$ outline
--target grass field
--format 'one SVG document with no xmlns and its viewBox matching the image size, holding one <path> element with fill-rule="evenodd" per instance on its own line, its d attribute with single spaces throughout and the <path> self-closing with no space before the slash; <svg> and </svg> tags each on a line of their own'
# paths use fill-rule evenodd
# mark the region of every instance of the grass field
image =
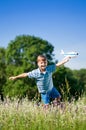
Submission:
<svg viewBox="0 0 86 130">
<path fill-rule="evenodd" d="M 65 102 L 62 108 L 58 107 L 53 108 L 52 105 L 48 110 L 44 111 L 41 105 L 39 106 L 34 105 L 34 103 L 30 102 L 26 99 L 25 99 L 19 104 L 18 105 L 17 100 L 12 101 L 8 100 L 5 102 L 4 103 L 0 102 L 0 130 L 86 130 L 86 97 L 82 97 L 84 98 L 80 99 L 76 102 L 70 102 L 72 103 Z"/>
</svg>

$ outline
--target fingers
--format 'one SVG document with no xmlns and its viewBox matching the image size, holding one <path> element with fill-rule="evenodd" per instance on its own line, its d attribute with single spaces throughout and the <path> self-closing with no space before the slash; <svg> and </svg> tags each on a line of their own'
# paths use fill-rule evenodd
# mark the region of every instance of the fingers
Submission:
<svg viewBox="0 0 86 130">
<path fill-rule="evenodd" d="M 65 63 L 69 61 L 71 58 L 72 57 L 67 56 L 63 59 Z"/>
<path fill-rule="evenodd" d="M 69 56 L 67 56 L 63 59 L 66 60 L 70 60 L 72 58 Z"/>
</svg>

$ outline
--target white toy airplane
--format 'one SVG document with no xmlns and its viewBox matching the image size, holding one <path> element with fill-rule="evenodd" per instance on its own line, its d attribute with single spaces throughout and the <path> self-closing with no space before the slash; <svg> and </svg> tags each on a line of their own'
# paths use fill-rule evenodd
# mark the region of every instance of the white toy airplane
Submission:
<svg viewBox="0 0 86 130">
<path fill-rule="evenodd" d="M 73 51 L 65 53 L 63 52 L 65 51 L 61 50 L 61 54 L 63 54 L 66 58 L 67 56 L 73 58 L 77 56 L 79 54 L 77 52 Z"/>
</svg>

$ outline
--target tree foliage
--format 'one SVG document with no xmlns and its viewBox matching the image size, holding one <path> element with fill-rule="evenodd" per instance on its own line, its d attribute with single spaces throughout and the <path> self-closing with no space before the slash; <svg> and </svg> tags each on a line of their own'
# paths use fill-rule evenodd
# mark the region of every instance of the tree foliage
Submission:
<svg viewBox="0 0 86 130">
<path fill-rule="evenodd" d="M 83 69 L 79 70 L 72 70 L 66 67 L 62 66 L 63 67 L 57 68 L 57 71 L 53 74 L 54 84 L 60 92 L 62 96 L 63 99 L 67 99 L 70 100 L 73 96 L 73 98 L 78 99 L 81 95 L 85 93 L 86 87 L 86 70 L 85 68 L 83 72 Z"/>
<path fill-rule="evenodd" d="M 5 49 L 4 48 L 0 48 L 0 94 L 2 101 L 3 99 L 3 90 L 4 84 L 6 81 L 6 66 L 5 53 Z"/>
<path fill-rule="evenodd" d="M 78 81 L 78 90 L 80 95 L 84 93 L 86 93 L 86 69 L 82 68 L 84 69 L 76 70 L 74 70 L 73 73 L 75 77 Z"/>
</svg>

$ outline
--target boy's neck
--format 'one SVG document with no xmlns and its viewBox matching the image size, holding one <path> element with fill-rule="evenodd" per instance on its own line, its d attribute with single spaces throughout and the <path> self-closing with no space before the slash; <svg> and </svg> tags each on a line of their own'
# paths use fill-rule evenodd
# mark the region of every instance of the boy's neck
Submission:
<svg viewBox="0 0 86 130">
<path fill-rule="evenodd" d="M 42 70 L 41 69 L 39 70 L 43 73 L 44 72 L 46 72 L 46 69 Z"/>
</svg>

